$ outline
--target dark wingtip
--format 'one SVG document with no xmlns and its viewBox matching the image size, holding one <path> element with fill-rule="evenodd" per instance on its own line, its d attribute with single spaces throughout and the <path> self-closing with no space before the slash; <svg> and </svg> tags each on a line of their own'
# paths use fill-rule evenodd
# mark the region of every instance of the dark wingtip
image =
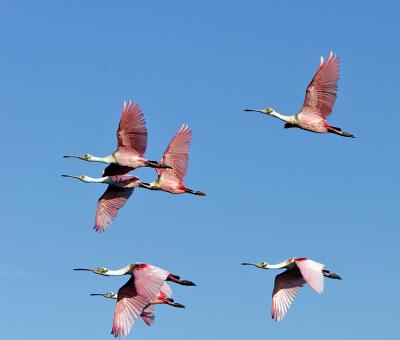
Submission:
<svg viewBox="0 0 400 340">
<path fill-rule="evenodd" d="M 196 286 L 196 284 L 194 282 L 186 280 L 182 280 L 180 283 L 183 285 L 188 286 Z"/>
<path fill-rule="evenodd" d="M 184 308 L 186 307 L 182 304 L 178 303 L 173 303 L 172 305 L 177 308 Z"/>
<path fill-rule="evenodd" d="M 346 132 L 342 132 L 342 136 L 352 138 L 356 138 L 356 136 L 350 133 Z"/>
</svg>

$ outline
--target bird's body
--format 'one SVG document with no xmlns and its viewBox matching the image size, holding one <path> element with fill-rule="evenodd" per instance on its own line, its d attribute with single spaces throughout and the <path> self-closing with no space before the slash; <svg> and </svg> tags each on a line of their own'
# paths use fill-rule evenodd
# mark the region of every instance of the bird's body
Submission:
<svg viewBox="0 0 400 340">
<path fill-rule="evenodd" d="M 277 264 L 270 264 L 266 262 L 261 262 L 256 264 L 248 263 L 241 263 L 244 265 L 252 265 L 258 268 L 265 269 L 287 269 L 276 276 L 272 297 L 272 318 L 277 321 L 282 320 L 298 292 L 304 285 L 306 283 L 314 290 L 318 293 L 323 293 L 324 276 L 333 279 L 341 279 L 341 277 L 336 274 L 331 273 L 327 270 L 323 269 L 324 265 L 315 261 L 305 258 L 290 258 Z"/>
<path fill-rule="evenodd" d="M 191 131 L 187 125 L 182 125 L 169 144 L 164 153 L 161 163 L 170 165 L 173 169 L 163 168 L 156 169 L 158 176 L 157 180 L 149 184 L 145 184 L 149 189 L 156 190 L 160 190 L 174 194 L 190 193 L 196 195 L 204 196 L 204 192 L 197 191 L 187 188 L 184 184 L 188 161 L 188 156 L 192 134 Z"/>
<path fill-rule="evenodd" d="M 91 162 L 99 162 L 109 164 L 103 172 L 103 176 L 121 175 L 125 174 L 131 170 L 142 167 L 167 168 L 170 166 L 154 161 L 147 160 L 144 156 L 147 146 L 147 131 L 143 115 L 138 105 L 128 101 L 128 103 L 124 103 L 123 109 L 117 132 L 117 150 L 110 155 L 105 157 L 100 157 L 87 154 L 79 156 L 63 156 L 66 158 L 77 158 Z"/>
<path fill-rule="evenodd" d="M 65 177 L 75 178 L 87 183 L 95 183 L 108 184 L 108 187 L 98 201 L 96 213 L 94 229 L 100 232 L 105 231 L 108 226 L 117 215 L 118 211 L 124 206 L 129 198 L 132 194 L 135 187 L 144 187 L 138 177 L 127 175 L 104 176 L 100 178 L 94 178 L 87 176 L 80 176 L 62 175 Z"/>
<path fill-rule="evenodd" d="M 171 281 L 182 285 L 191 286 L 196 286 L 193 282 L 185 280 L 181 280 L 179 276 L 173 274 L 163 269 L 148 264 L 136 262 L 117 270 L 110 270 L 106 268 L 96 268 L 92 269 L 80 268 L 74 270 L 90 271 L 97 274 L 105 276 L 115 276 L 130 275 L 129 279 L 118 291 L 117 301 L 114 312 L 114 319 L 112 329 L 112 334 L 116 337 L 126 336 L 132 327 L 134 322 L 142 313 L 146 309 L 155 302 L 161 303 L 162 295 L 168 296 L 172 294 L 168 285 L 165 285 L 165 281 Z"/>
<path fill-rule="evenodd" d="M 339 58 L 331 52 L 325 64 L 322 57 L 317 71 L 311 82 L 307 88 L 304 103 L 299 113 L 289 116 L 283 115 L 271 108 L 267 108 L 259 110 L 250 109 L 244 110 L 258 112 L 272 116 L 285 122 L 285 128 L 292 128 L 296 127 L 305 130 L 317 133 L 331 133 L 347 137 L 353 137 L 355 136 L 338 128 L 328 124 L 326 120 L 331 113 L 337 96 L 337 85 L 339 77 Z"/>
<path fill-rule="evenodd" d="M 179 303 L 177 303 L 171 298 L 172 292 L 170 288 L 166 282 L 164 282 L 162 287 L 161 287 L 159 295 L 152 301 L 146 304 L 141 312 L 140 316 L 143 320 L 148 326 L 152 325 L 155 319 L 154 305 L 163 304 L 169 305 L 173 307 L 180 308 L 185 308 L 185 306 Z M 112 292 L 101 294 L 89 294 L 95 296 L 102 296 L 106 298 L 118 300 L 118 294 Z"/>
</svg>

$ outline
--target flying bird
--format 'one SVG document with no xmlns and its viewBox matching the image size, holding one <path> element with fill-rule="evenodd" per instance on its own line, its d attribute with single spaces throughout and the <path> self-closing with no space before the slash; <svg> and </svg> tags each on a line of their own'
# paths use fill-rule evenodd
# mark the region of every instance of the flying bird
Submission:
<svg viewBox="0 0 400 340">
<path fill-rule="evenodd" d="M 170 281 L 181 285 L 190 286 L 196 286 L 193 282 L 187 280 L 183 280 L 178 276 L 158 267 L 148 264 L 136 262 L 117 270 L 112 270 L 103 267 L 91 269 L 81 268 L 73 269 L 80 271 L 90 271 L 96 274 L 107 276 L 115 276 L 130 275 L 129 279 L 119 290 L 114 313 L 114 320 L 112 329 L 112 333 L 115 337 L 126 336 L 129 332 L 135 320 L 146 310 L 150 307 L 149 314 L 151 319 L 151 307 L 148 305 L 155 301 L 159 296 L 163 288 L 165 293 L 169 289 L 164 286 L 165 281 Z"/>
<path fill-rule="evenodd" d="M 257 110 L 253 109 L 248 109 L 244 110 L 263 113 L 277 118 L 285 122 L 284 128 L 292 128 L 296 127 L 313 132 L 320 133 L 331 133 L 346 137 L 356 138 L 353 134 L 343 131 L 339 128 L 331 125 L 326 122 L 327 118 L 331 114 L 337 95 L 337 85 L 339 77 L 339 58 L 331 52 L 325 64 L 322 55 L 319 66 L 315 75 L 307 88 L 304 102 L 300 112 L 294 115 L 288 116 L 283 115 L 271 108 L 266 108 Z"/>
<path fill-rule="evenodd" d="M 154 309 L 154 305 L 159 304 L 166 304 L 178 308 L 185 308 L 185 306 L 179 303 L 176 303 L 171 297 L 172 293 L 170 288 L 165 281 L 156 299 L 146 305 L 141 312 L 140 316 L 147 325 L 150 326 L 153 324 L 155 318 Z M 122 298 L 118 299 L 118 297 L 125 295 L 123 289 L 121 288 L 119 293 L 111 292 L 100 294 L 98 293 L 89 295 L 94 296 L 102 296 L 106 298 L 113 299 L 117 300 L 117 303 L 121 303 Z M 118 324 L 119 322 L 117 314 L 114 317 L 113 326 L 113 330 L 121 330 L 125 328 Z M 115 336 L 124 336 L 124 334 L 115 331 Z M 129 328 L 128 333 L 131 328 L 135 320 L 132 320 L 132 324 Z M 114 309 L 117 310 L 117 307 Z"/>
<path fill-rule="evenodd" d="M 272 297 L 272 318 L 277 321 L 282 320 L 298 292 L 304 285 L 306 283 L 314 290 L 318 293 L 323 293 L 324 276 L 333 279 L 337 279 L 341 280 L 340 276 L 324 269 L 324 265 L 315 261 L 305 258 L 290 258 L 277 264 L 270 264 L 266 262 L 254 263 L 242 263 L 242 265 L 252 265 L 258 268 L 265 269 L 287 269 L 276 276 Z"/>
<path fill-rule="evenodd" d="M 61 175 L 65 177 L 75 178 L 83 182 L 90 183 L 97 183 L 108 184 L 108 187 L 98 201 L 95 220 L 94 229 L 99 232 L 105 231 L 110 223 L 111 223 L 116 216 L 118 212 L 126 203 L 128 199 L 132 194 L 135 187 L 143 187 L 147 188 L 137 177 L 128 175 L 105 176 L 100 178 L 94 178 L 87 176 L 83 176 Z"/>
<path fill-rule="evenodd" d="M 188 162 L 188 156 L 192 133 L 190 129 L 187 125 L 183 124 L 171 141 L 164 153 L 161 164 L 169 164 L 172 168 L 160 168 L 156 169 L 158 176 L 157 180 L 151 183 L 143 183 L 143 185 L 149 189 L 156 190 L 160 190 L 174 194 L 190 193 L 194 195 L 205 196 L 205 193 L 187 188 L 183 183 L 185 178 Z"/>
<path fill-rule="evenodd" d="M 165 270 L 152 265 L 139 262 L 134 262 L 136 263 L 131 263 L 124 267 L 120 269 L 116 270 L 112 270 L 104 267 L 92 268 L 77 268 L 73 270 L 78 271 L 89 271 L 99 275 L 108 276 L 117 276 L 130 275 L 133 277 L 140 275 L 141 277 L 145 276 L 147 278 L 151 279 L 155 276 L 159 281 L 159 278 L 162 278 L 160 286 L 158 289 L 160 289 L 163 282 L 166 281 L 174 282 L 175 283 L 186 286 L 196 286 L 196 284 L 191 281 L 181 279 L 180 276 L 173 274 Z M 157 294 L 153 296 L 149 295 L 148 297 L 150 301 L 154 299 Z M 138 291 L 140 295 L 143 295 L 143 292 Z M 133 283 L 136 285 L 138 284 L 137 280 Z"/>
<path fill-rule="evenodd" d="M 170 168 L 170 166 L 154 161 L 147 160 L 144 156 L 147 146 L 147 131 L 143 114 L 138 105 L 129 101 L 124 103 L 122 114 L 117 132 L 117 150 L 110 155 L 105 157 L 98 157 L 93 155 L 87 154 L 79 156 L 64 156 L 64 158 L 76 158 L 91 162 L 99 162 L 109 164 L 103 172 L 103 176 L 120 175 L 128 173 L 131 170 L 141 167 L 164 168 Z"/>
</svg>

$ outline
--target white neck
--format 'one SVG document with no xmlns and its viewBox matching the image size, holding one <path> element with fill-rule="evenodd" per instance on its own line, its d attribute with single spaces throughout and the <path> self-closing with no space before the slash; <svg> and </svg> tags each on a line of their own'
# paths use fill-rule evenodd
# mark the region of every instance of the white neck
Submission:
<svg viewBox="0 0 400 340">
<path fill-rule="evenodd" d="M 280 269 L 288 267 L 290 264 L 294 262 L 294 259 L 292 258 L 286 260 L 276 264 L 268 264 L 267 269 Z"/>
<path fill-rule="evenodd" d="M 270 111 L 270 115 L 279 119 L 288 123 L 292 123 L 292 116 L 286 116 L 279 113 L 275 111 L 272 111 L 271 113 Z"/>
<path fill-rule="evenodd" d="M 130 265 L 129 265 L 125 267 L 117 270 L 109 270 L 105 273 L 103 274 L 106 276 L 120 276 L 130 274 L 131 270 L 131 269 Z"/>
<path fill-rule="evenodd" d="M 115 160 L 113 155 L 108 155 L 110 156 L 102 157 L 92 156 L 86 161 L 93 162 L 97 162 L 106 163 L 108 164 L 115 163 Z"/>
<path fill-rule="evenodd" d="M 108 176 L 99 178 L 94 178 L 87 176 L 86 176 L 82 178 L 82 181 L 88 183 L 103 183 L 110 184 L 111 182 L 110 178 Z"/>
</svg>

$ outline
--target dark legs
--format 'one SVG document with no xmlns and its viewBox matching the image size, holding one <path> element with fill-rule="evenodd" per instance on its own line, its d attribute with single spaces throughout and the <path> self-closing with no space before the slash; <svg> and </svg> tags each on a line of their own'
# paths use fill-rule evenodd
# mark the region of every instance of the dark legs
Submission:
<svg viewBox="0 0 400 340">
<path fill-rule="evenodd" d="M 196 286 L 196 284 L 190 281 L 186 280 L 181 280 L 179 276 L 173 274 L 169 274 L 166 280 L 166 281 L 170 281 L 181 285 L 188 286 Z"/>
<path fill-rule="evenodd" d="M 187 188 L 186 187 L 185 192 L 188 193 L 195 195 L 202 196 L 206 196 L 206 194 L 200 191 L 195 191 Z"/>
<path fill-rule="evenodd" d="M 330 272 L 330 271 L 323 269 L 322 272 L 324 276 L 329 278 L 334 279 L 342 280 L 342 278 L 338 275 Z"/>
</svg>

